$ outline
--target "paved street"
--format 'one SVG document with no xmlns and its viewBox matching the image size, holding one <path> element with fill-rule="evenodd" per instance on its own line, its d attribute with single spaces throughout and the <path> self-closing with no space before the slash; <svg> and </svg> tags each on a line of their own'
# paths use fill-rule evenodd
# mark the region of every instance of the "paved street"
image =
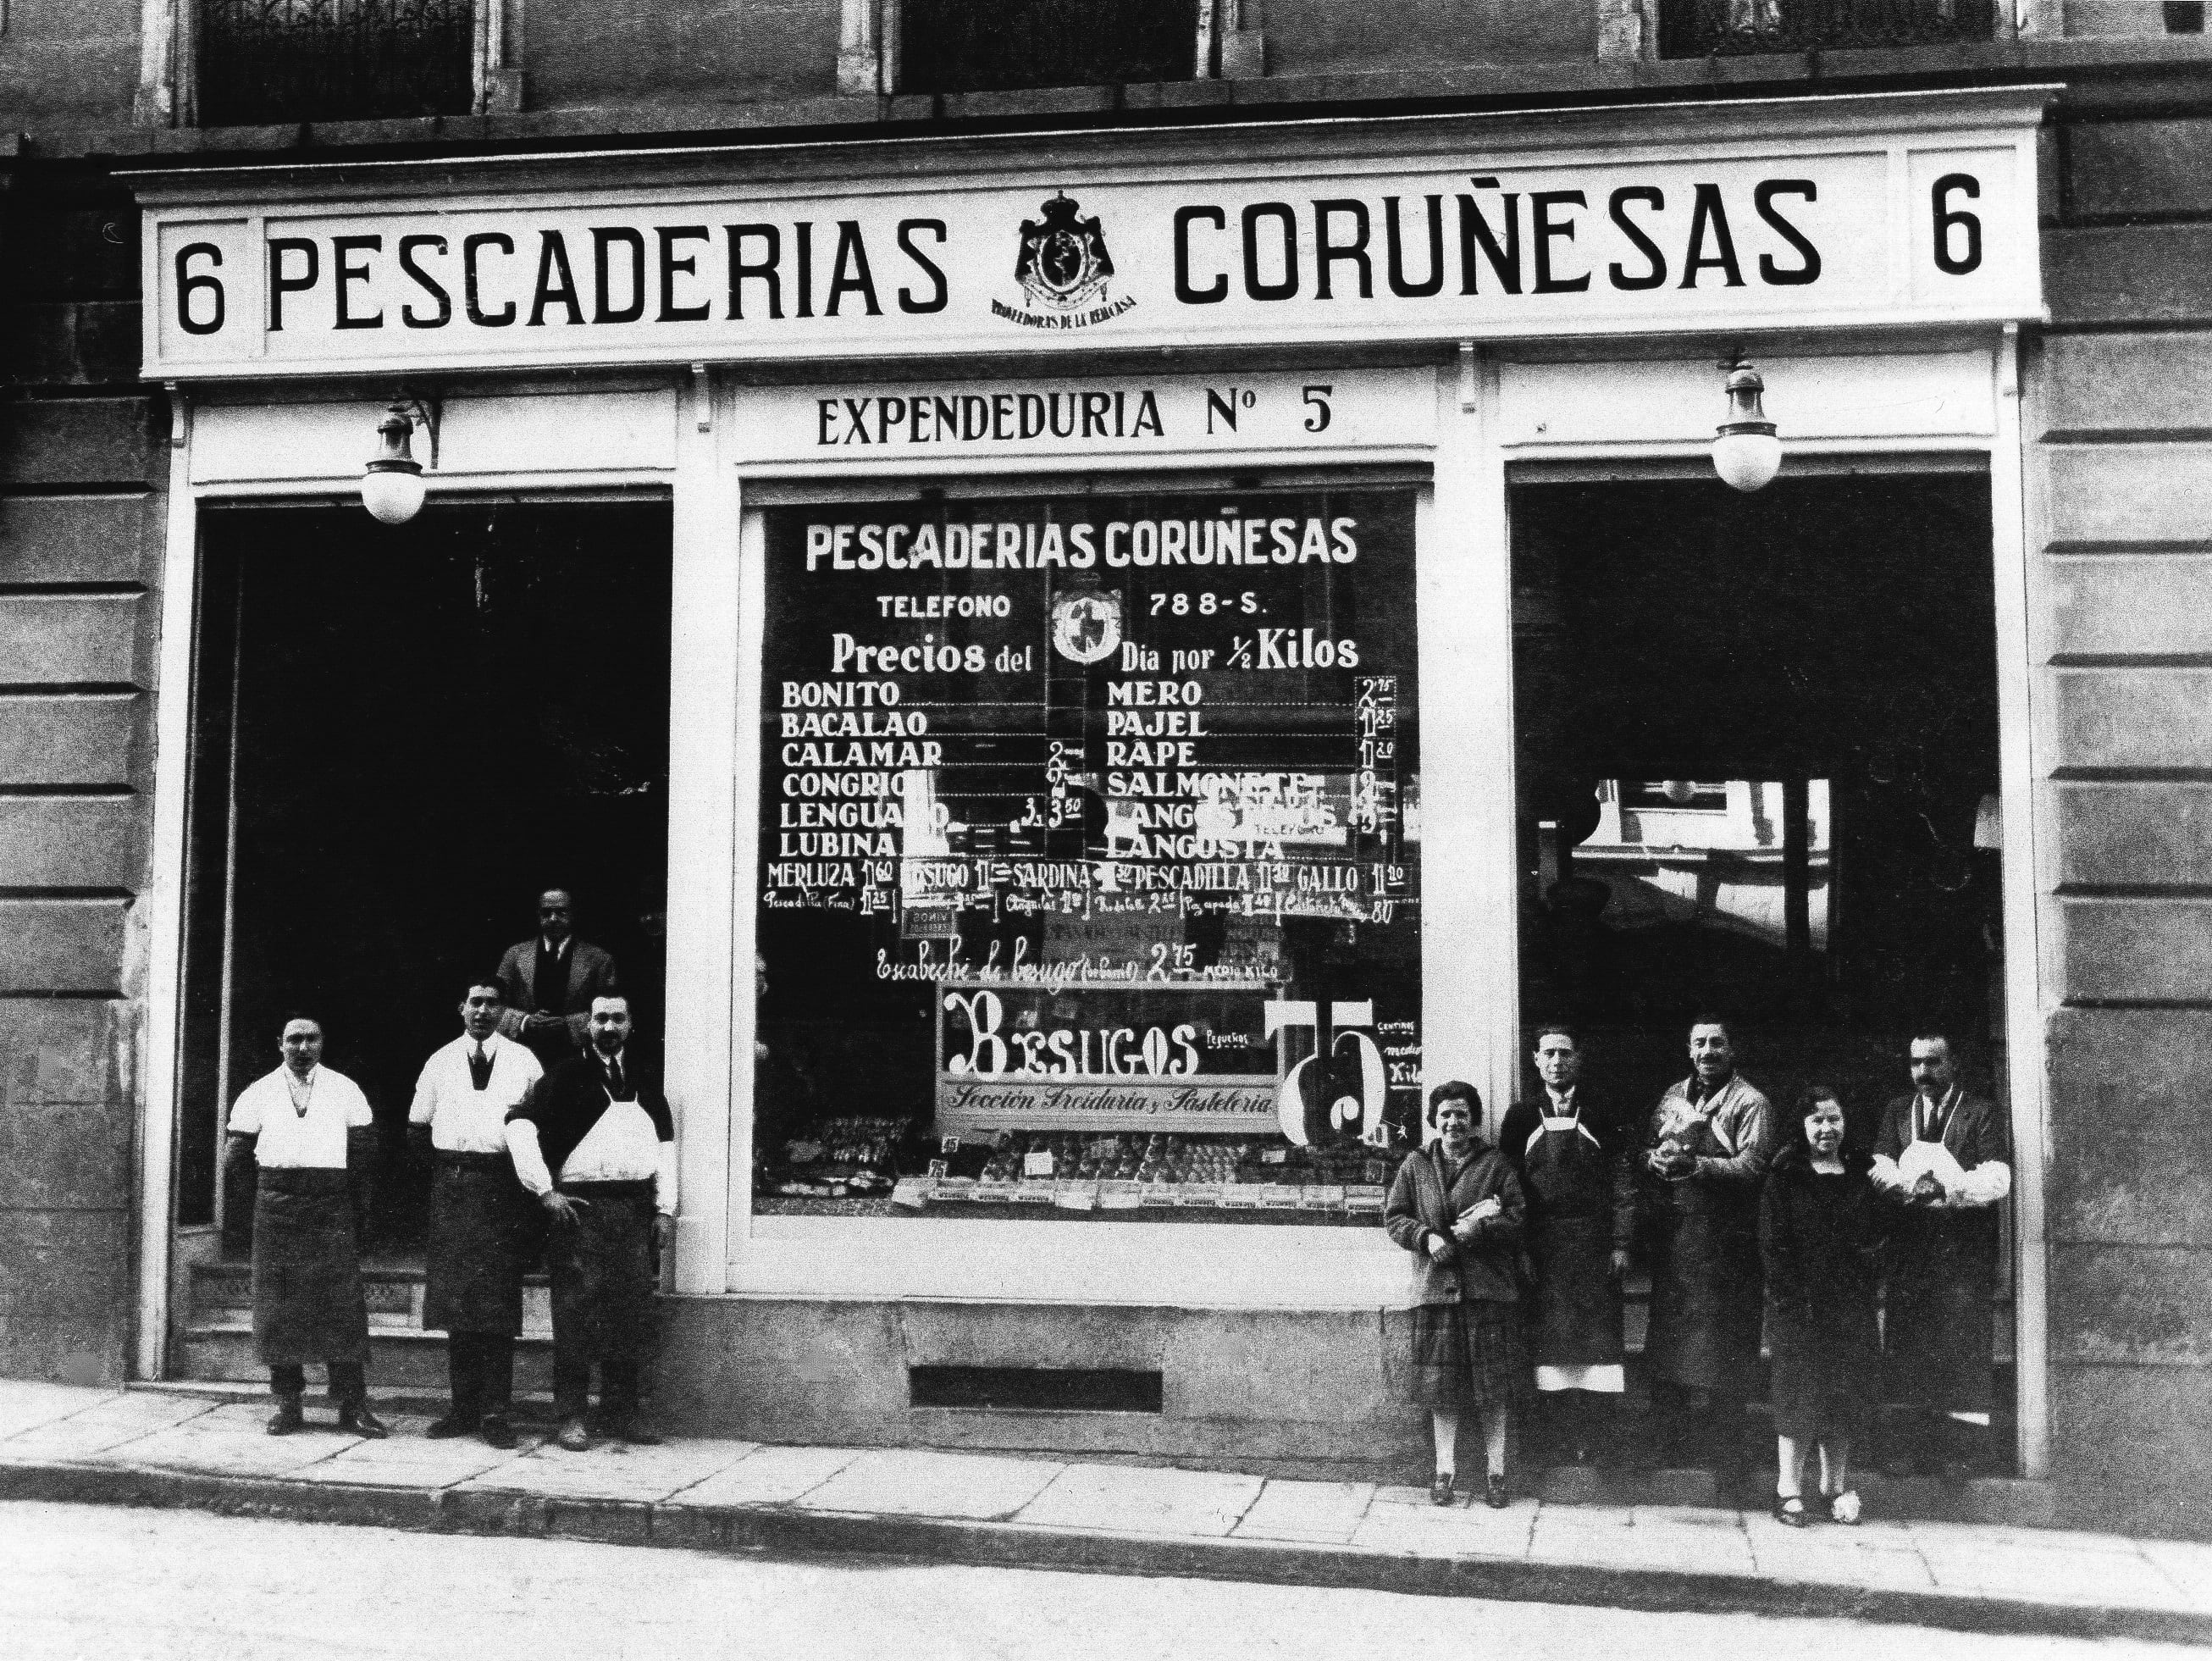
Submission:
<svg viewBox="0 0 2212 1661">
<path fill-rule="evenodd" d="M 384 1656 L 477 1661 L 705 1658 L 945 1658 L 1112 1656 L 1116 1661 L 1359 1655 L 1466 1657 L 1478 1647 L 1522 1661 L 1614 1655 L 1742 1661 L 1880 1652 L 1927 1660 L 2179 1655 L 2179 1649 L 2135 1641 L 1977 1637 L 1920 1628 L 1746 1615 L 1658 1615 L 1355 1591 L 937 1566 L 776 1561 L 560 1541 L 427 1536 L 375 1529 L 216 1518 L 192 1513 L 18 1502 L 0 1506 L 0 1626 L 11 1661 L 82 1657 L 103 1661 L 245 1661 Z"/>
<path fill-rule="evenodd" d="M 512 1452 L 422 1437 L 421 1419 L 396 1414 L 393 1438 L 368 1442 L 319 1422 L 305 1434 L 273 1439 L 262 1433 L 265 1401 L 0 1384 L 0 1494 L 17 1503 L 103 1502 L 405 1530 L 401 1556 L 475 1551 L 455 1536 L 653 1546 L 667 1550 L 888 1558 L 1048 1572 L 1075 1565 L 1139 1577 L 1207 1575 L 1250 1583 L 1698 1613 L 1726 1609 L 2000 1632 L 2203 1639 L 2212 1636 L 2212 1544 L 2008 1526 L 1875 1518 L 1857 1529 L 1784 1530 L 1762 1512 L 1692 1505 L 1516 1503 L 1434 1509 L 1423 1489 L 942 1451 L 778 1445 L 694 1439 L 569 1454 L 530 1436 Z M 817 1648 L 844 1626 L 857 1581 L 834 1578 L 771 1607 L 823 1610 L 785 1635 Z M 525 1597 L 551 1558 L 510 1543 L 502 1597 Z M 922 1630 L 981 1642 L 981 1615 L 947 1612 Z M 1082 1581 L 1046 1600 L 1120 1608 L 1128 1598 Z M 1294 1606 L 1293 1594 L 1254 1591 L 1236 1597 L 1262 1613 Z M 1248 1644 L 1269 1628 L 1238 1619 L 1221 1629 L 1224 1644 Z M 365 1609 L 409 1574 L 352 1584 Z M 121 1508 L 102 1542 L 139 1524 L 143 1511 Z M 1018 1603 L 1033 1622 L 1039 1597 L 998 1593 L 975 1601 Z M 362 1548 L 341 1538 L 323 1553 L 332 1562 L 351 1561 Z M 624 1573 L 640 1581 L 667 1575 L 647 1556 Z M 1026 1628 L 1016 1619 L 988 1635 L 1018 1646 Z M 1282 1632 L 1292 1641 L 1312 1628 L 1294 1619 Z M 387 1621 L 345 1628 L 383 1635 Z"/>
</svg>

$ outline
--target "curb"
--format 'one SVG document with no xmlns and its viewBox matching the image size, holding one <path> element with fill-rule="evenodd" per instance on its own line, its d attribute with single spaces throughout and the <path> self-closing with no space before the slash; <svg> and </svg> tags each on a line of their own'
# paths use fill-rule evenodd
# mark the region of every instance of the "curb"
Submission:
<svg viewBox="0 0 2212 1661">
<path fill-rule="evenodd" d="M 1911 1625 L 1979 1634 L 2142 1640 L 2212 1646 L 2212 1613 L 2111 1605 L 2060 1604 L 2014 1597 L 1885 1590 L 1712 1573 L 1467 1557 L 1416 1557 L 1331 1546 L 1212 1538 L 1188 1540 L 979 1520 L 803 1510 L 787 1506 L 700 1506 L 485 1489 L 437 1489 L 321 1483 L 150 1469 L 53 1463 L 0 1466 L 0 1500 L 192 1509 L 224 1515 L 472 1535 L 561 1539 L 754 1555 L 894 1558 L 984 1567 L 1322 1586 L 1426 1596 L 1620 1608 L 1656 1613 L 1738 1613 Z"/>
</svg>

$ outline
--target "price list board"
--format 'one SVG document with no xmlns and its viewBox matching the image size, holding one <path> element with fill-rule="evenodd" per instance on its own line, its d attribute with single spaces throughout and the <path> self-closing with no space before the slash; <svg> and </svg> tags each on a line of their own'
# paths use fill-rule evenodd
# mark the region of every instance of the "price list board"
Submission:
<svg viewBox="0 0 2212 1661">
<path fill-rule="evenodd" d="M 1142 1037 L 1188 1022 L 1235 1054 L 1253 1111 L 1265 1098 L 1249 1058 L 1267 1062 L 1295 1096 L 1314 1096 L 1312 1138 L 1373 1130 L 1372 1088 L 1412 1099 L 1419 1071 L 1373 1062 L 1378 1038 L 1398 1056 L 1419 1052 L 1419 739 L 1412 492 L 1371 490 L 1016 497 L 779 508 L 766 514 L 769 609 L 763 659 L 760 892 L 763 940 L 805 943 L 766 973 L 805 983 L 814 1007 L 905 995 L 935 1029 L 962 987 L 1034 988 L 1033 1026 L 1107 1035 L 1067 1054 L 1010 1028 L 967 1067 L 969 1092 L 1007 1065 L 1046 1124 L 1069 1124 L 1077 1099 L 1140 1102 L 1146 1088 L 1183 1092 L 1215 1065 Z M 929 1115 L 942 1053 L 900 1078 L 872 1081 L 921 1123 Z M 1111 995 L 1146 990 L 1147 1020 L 1122 1022 Z M 1235 988 L 1251 1030 L 1223 1031 L 1221 994 Z M 954 1028 L 973 1031 L 970 992 Z"/>
</svg>

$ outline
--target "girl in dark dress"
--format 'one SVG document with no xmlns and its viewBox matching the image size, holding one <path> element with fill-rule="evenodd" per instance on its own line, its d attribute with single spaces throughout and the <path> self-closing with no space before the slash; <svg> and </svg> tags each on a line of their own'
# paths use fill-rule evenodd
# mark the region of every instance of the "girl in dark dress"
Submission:
<svg viewBox="0 0 2212 1661">
<path fill-rule="evenodd" d="M 1849 1486 L 1847 1463 L 1851 1440 L 1861 1437 L 1880 1375 L 1881 1356 L 1875 1309 L 1883 1226 L 1865 1158 L 1844 1150 L 1845 1115 L 1834 1090 L 1814 1084 L 1801 1096 L 1796 1133 L 1770 1168 L 1761 1196 L 1759 1226 L 1771 1360 L 1771 1398 L 1778 1439 L 1778 1473 L 1773 1514 L 1786 1525 L 1803 1527 L 1808 1517 L 1801 1482 L 1808 1442 L 1818 1442 L 1821 1506 L 1832 1521 L 1850 1524 L 1859 1521 L 1859 1497 Z"/>
<path fill-rule="evenodd" d="M 1437 1463 L 1430 1496 L 1436 1505 L 1453 1504 L 1457 1433 L 1462 1412 L 1472 1407 L 1483 1416 L 1486 1457 L 1486 1503 L 1495 1509 L 1509 1503 L 1504 1472 L 1510 1411 L 1527 1386 L 1528 1366 L 1522 1336 L 1516 1272 L 1524 1222 L 1523 1190 L 1508 1162 L 1474 1132 L 1481 1102 L 1473 1086 L 1455 1080 L 1437 1086 L 1429 1103 L 1438 1140 L 1401 1161 L 1385 1208 L 1388 1236 L 1414 1258 L 1405 1376 L 1407 1398 L 1431 1409 Z"/>
</svg>

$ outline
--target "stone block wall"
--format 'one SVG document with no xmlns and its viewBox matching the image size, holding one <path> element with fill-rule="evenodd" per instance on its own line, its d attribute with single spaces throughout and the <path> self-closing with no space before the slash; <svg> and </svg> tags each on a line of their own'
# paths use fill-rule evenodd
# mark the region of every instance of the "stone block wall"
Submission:
<svg viewBox="0 0 2212 1661">
<path fill-rule="evenodd" d="M 654 1409 L 690 1433 L 853 1445 L 931 1445 L 1143 1458 L 1315 1477 L 1407 1481 L 1427 1469 L 1426 1415 L 1396 1400 L 1385 1384 L 1383 1320 L 1379 1311 L 1206 1311 L 1156 1307 L 995 1305 L 884 1299 L 828 1300 L 762 1297 L 674 1299 L 665 1305 Z M 1160 1375 L 1159 1412 L 1000 1411 L 916 1406 L 909 1400 L 909 1368 L 1121 1369 Z"/>
<path fill-rule="evenodd" d="M 0 203 L 0 240 L 5 242 L 4 386 L 0 386 L 0 1375 L 115 1383 L 126 1374 L 132 1310 L 132 1208 L 143 1006 L 140 897 L 145 887 L 150 812 L 150 709 L 167 447 L 165 409 L 137 383 L 137 215 L 125 194 L 91 173 L 19 170 Z"/>
<path fill-rule="evenodd" d="M 2039 739 L 2045 747 L 2046 979 L 2060 1006 L 2050 1025 L 2050 1324 L 2054 1469 L 2063 1516 L 2075 1523 L 2212 1534 L 2212 94 L 2203 113 L 2144 115 L 2077 97 L 2058 115 L 2057 213 L 2046 228 L 2046 279 L 2055 321 L 2031 351 L 2027 403 L 2032 593 L 2037 591 Z"/>
</svg>

